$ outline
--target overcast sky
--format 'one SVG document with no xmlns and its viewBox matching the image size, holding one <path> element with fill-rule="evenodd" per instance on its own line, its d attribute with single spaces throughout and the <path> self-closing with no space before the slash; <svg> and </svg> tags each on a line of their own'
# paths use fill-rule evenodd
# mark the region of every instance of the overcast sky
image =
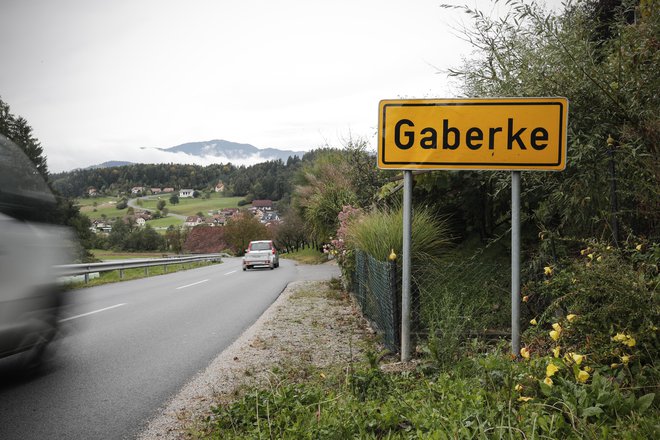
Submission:
<svg viewBox="0 0 660 440">
<path fill-rule="evenodd" d="M 169 147 L 188 142 L 220 139 L 279 149 L 308 150 L 325 145 L 338 146 L 349 136 L 367 138 L 374 149 L 379 99 L 455 97 L 460 92 L 438 69 L 458 66 L 471 49 L 452 30 L 468 19 L 465 14 L 441 8 L 440 3 L 481 5 L 490 11 L 490 2 L 481 0 L 188 0 L 0 0 L 0 97 L 11 106 L 12 113 L 26 118 L 44 147 L 50 170 L 56 172 L 100 163 L 108 160 L 159 161 L 153 147 Z"/>
</svg>

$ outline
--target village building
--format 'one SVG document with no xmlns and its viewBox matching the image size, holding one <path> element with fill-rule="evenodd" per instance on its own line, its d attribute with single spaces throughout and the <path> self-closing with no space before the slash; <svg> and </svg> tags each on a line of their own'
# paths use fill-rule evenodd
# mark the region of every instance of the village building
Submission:
<svg viewBox="0 0 660 440">
<path fill-rule="evenodd" d="M 192 198 L 194 193 L 194 190 L 192 189 L 181 189 L 179 193 L 179 197 L 182 198 Z"/>
<path fill-rule="evenodd" d="M 253 209 L 258 209 L 264 211 L 271 211 L 273 208 L 273 201 L 265 199 L 263 200 L 253 200 L 251 205 Z"/>
</svg>

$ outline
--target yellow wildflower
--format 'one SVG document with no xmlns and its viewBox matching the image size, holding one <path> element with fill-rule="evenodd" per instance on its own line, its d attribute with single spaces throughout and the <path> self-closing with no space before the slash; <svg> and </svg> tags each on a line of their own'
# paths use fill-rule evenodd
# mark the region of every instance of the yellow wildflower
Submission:
<svg viewBox="0 0 660 440">
<path fill-rule="evenodd" d="M 577 354 L 573 353 L 571 357 L 576 364 L 579 365 L 582 363 L 584 356 L 584 355 Z"/>
<path fill-rule="evenodd" d="M 546 368 L 546 377 L 550 377 L 554 375 L 560 369 L 552 362 L 548 364 Z"/>
<path fill-rule="evenodd" d="M 395 261 L 397 259 L 397 255 L 394 250 L 395 249 L 391 249 L 391 253 L 389 254 L 388 259 L 391 261 Z"/>
<path fill-rule="evenodd" d="M 513 388 L 518 392 L 522 391 L 523 388 L 521 384 L 515 384 L 517 385 Z"/>
<path fill-rule="evenodd" d="M 603 261 L 602 260 L 602 256 L 598 256 L 596 260 L 599 262 Z"/>
<path fill-rule="evenodd" d="M 608 245 L 606 248 L 606 250 L 612 250 L 612 246 Z"/>
<path fill-rule="evenodd" d="M 553 323 L 552 326 L 552 328 L 556 331 L 561 332 L 562 330 L 561 325 L 557 323 Z"/>
<path fill-rule="evenodd" d="M 550 377 L 546 377 L 543 382 L 547 385 L 551 387 L 553 386 L 553 382 L 551 378 Z"/>
<path fill-rule="evenodd" d="M 526 397 L 522 396 L 518 398 L 518 401 L 525 402 L 527 402 L 533 399 L 532 397 Z"/>
<path fill-rule="evenodd" d="M 626 365 L 629 363 L 630 357 L 629 355 L 624 355 L 620 357 L 622 358 L 621 359 L 623 364 Z"/>
<path fill-rule="evenodd" d="M 555 341 L 557 341 L 558 340 L 560 336 L 560 332 L 555 330 L 553 330 L 549 332 L 550 337 Z"/>
<path fill-rule="evenodd" d="M 548 266 L 544 267 L 544 274 L 547 275 L 551 275 L 553 272 L 553 270 L 551 266 Z"/>
<path fill-rule="evenodd" d="M 612 363 L 611 366 L 612 369 L 615 369 L 619 367 L 621 365 L 617 363 Z"/>
<path fill-rule="evenodd" d="M 584 369 L 586 371 L 589 373 L 590 373 L 594 370 L 589 366 L 585 366 Z"/>
<path fill-rule="evenodd" d="M 326 379 L 326 375 L 322 372 L 319 374 L 322 379 Z"/>
<path fill-rule="evenodd" d="M 528 302 L 529 298 L 529 297 L 530 296 L 527 295 L 523 296 L 522 301 L 524 302 Z"/>
<path fill-rule="evenodd" d="M 587 256 L 590 260 L 593 259 L 595 254 L 593 253 L 588 254 Z"/>
<path fill-rule="evenodd" d="M 635 249 L 638 251 L 641 251 L 643 246 L 642 244 L 638 244 Z"/>
<path fill-rule="evenodd" d="M 528 349 L 529 348 L 524 347 L 520 349 L 520 355 L 525 359 L 529 359 L 530 357 L 530 353 Z"/>
<path fill-rule="evenodd" d="M 561 347 L 560 346 L 556 346 L 552 351 L 555 358 L 559 358 L 560 354 Z"/>
<path fill-rule="evenodd" d="M 535 326 L 536 325 L 538 324 L 536 320 L 537 319 L 532 319 L 531 321 L 530 319 L 530 324 Z"/>
<path fill-rule="evenodd" d="M 636 344 L 636 340 L 633 338 L 629 336 L 624 343 L 626 345 L 629 347 L 634 347 Z"/>
<path fill-rule="evenodd" d="M 587 247 L 586 249 L 582 249 L 580 252 L 580 254 L 584 256 L 586 254 L 590 251 L 589 250 Z"/>
<path fill-rule="evenodd" d="M 617 333 L 613 338 L 612 336 L 612 340 L 617 342 L 621 342 L 625 341 L 628 337 L 625 334 L 621 333 Z"/>
<path fill-rule="evenodd" d="M 569 322 L 573 322 L 577 317 L 577 315 L 573 314 L 568 314 L 570 315 L 566 315 L 568 316 L 566 317 Z"/>
<path fill-rule="evenodd" d="M 577 376 L 577 380 L 581 383 L 586 383 L 590 376 L 589 373 L 583 370 L 580 370 Z"/>
</svg>

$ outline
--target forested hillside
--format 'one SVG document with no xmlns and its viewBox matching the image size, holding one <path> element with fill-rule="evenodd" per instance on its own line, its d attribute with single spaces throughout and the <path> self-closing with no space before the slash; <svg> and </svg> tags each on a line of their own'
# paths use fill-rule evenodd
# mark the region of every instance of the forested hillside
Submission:
<svg viewBox="0 0 660 440">
<path fill-rule="evenodd" d="M 52 186 L 60 193 L 69 197 L 79 197 L 85 195 L 90 187 L 104 195 L 117 195 L 128 192 L 134 187 L 141 186 L 148 188 L 153 187 L 190 188 L 200 191 L 213 189 L 220 182 L 225 183 L 225 195 L 242 196 L 250 195 L 254 198 L 261 199 L 279 200 L 292 191 L 291 182 L 292 176 L 299 167 L 303 160 L 295 155 L 285 163 L 279 160 L 265 162 L 246 167 L 229 164 L 216 164 L 207 166 L 178 164 L 137 164 L 114 167 L 76 170 L 52 175 Z"/>
</svg>

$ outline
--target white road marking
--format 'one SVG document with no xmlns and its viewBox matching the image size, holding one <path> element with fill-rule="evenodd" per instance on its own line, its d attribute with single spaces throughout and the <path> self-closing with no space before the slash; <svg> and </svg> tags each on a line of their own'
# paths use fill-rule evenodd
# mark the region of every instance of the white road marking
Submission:
<svg viewBox="0 0 660 440">
<path fill-rule="evenodd" d="M 83 317 L 98 313 L 112 309 L 126 305 L 128 303 L 122 303 L 116 305 L 97 310 L 82 314 L 73 316 L 68 318 L 62 319 L 58 322 L 63 322 Z"/>
<path fill-rule="evenodd" d="M 225 275 L 229 275 L 237 272 L 237 270 L 233 270 L 235 271 L 230 271 L 230 272 L 223 274 Z"/>
<path fill-rule="evenodd" d="M 176 288 L 176 290 L 182 289 L 196 285 L 209 281 L 210 280 L 206 279 L 194 283 L 182 286 Z"/>
</svg>

